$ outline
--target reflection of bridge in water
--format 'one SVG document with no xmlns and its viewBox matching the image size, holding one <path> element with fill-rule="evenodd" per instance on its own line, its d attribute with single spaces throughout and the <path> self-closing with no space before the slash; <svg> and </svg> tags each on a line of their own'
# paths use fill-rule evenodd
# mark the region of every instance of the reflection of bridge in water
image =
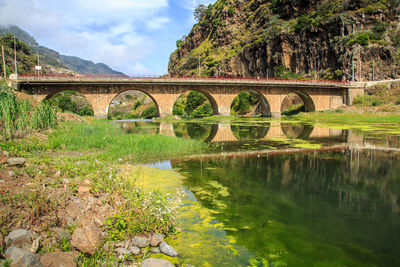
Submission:
<svg viewBox="0 0 400 267">
<path fill-rule="evenodd" d="M 287 123 L 272 122 L 266 126 L 256 125 L 258 126 L 237 126 L 226 123 L 212 124 L 210 132 L 208 136 L 204 141 L 213 143 L 222 142 L 235 142 L 248 139 L 255 139 L 268 141 L 269 139 L 276 138 L 318 139 L 325 138 L 343 137 L 343 130 L 339 129 L 332 129 L 320 127 L 316 127 L 309 125 L 294 125 Z M 176 130 L 173 128 L 176 123 L 164 122 L 160 122 L 159 134 L 170 136 L 177 137 Z M 256 129 L 254 134 L 248 132 L 252 129 Z M 241 128 L 244 130 L 245 134 L 241 135 Z"/>
</svg>

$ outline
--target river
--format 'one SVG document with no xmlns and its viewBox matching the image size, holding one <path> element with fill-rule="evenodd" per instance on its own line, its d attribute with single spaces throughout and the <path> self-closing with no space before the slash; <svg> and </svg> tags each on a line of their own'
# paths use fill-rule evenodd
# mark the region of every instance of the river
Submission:
<svg viewBox="0 0 400 267">
<path fill-rule="evenodd" d="M 179 262 L 196 266 L 400 266 L 400 135 L 390 126 L 373 130 L 363 127 L 357 129 L 335 126 L 327 127 L 296 122 L 256 121 L 183 122 L 119 121 L 121 129 L 129 133 L 161 134 L 179 137 L 197 139 L 209 143 L 213 150 L 209 155 L 149 164 L 166 172 L 164 179 L 158 181 L 159 186 L 167 188 L 180 188 L 181 203 L 176 216 L 184 232 L 175 240 L 170 241 L 180 254 Z"/>
</svg>

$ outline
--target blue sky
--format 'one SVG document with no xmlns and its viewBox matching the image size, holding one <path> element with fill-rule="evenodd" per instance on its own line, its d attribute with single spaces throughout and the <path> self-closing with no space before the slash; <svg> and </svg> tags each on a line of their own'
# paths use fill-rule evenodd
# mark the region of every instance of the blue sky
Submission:
<svg viewBox="0 0 400 267">
<path fill-rule="evenodd" d="M 40 44 L 58 51 L 62 54 L 76 56 L 96 62 L 102 62 L 114 69 L 130 75 L 135 74 L 139 75 L 166 74 L 169 56 L 176 48 L 176 40 L 189 33 L 194 24 L 193 11 L 197 5 L 213 3 L 217 0 L 0 0 L 0 25 L 17 25 L 33 35 Z"/>
</svg>

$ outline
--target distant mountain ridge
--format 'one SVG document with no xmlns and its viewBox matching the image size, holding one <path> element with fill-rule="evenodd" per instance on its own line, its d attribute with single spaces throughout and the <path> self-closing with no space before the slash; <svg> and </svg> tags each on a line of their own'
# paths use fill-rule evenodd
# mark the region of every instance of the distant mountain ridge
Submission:
<svg viewBox="0 0 400 267">
<path fill-rule="evenodd" d="M 40 61 L 48 65 L 53 66 L 56 68 L 67 68 L 72 71 L 81 74 L 113 74 L 124 75 L 124 73 L 116 71 L 112 69 L 104 63 L 95 63 L 89 60 L 85 60 L 78 57 L 62 55 L 58 52 L 44 46 L 39 46 Z M 32 52 L 37 51 L 38 44 L 34 37 L 22 29 L 17 26 L 12 25 L 10 26 L 4 26 L 0 25 L 0 34 L 5 33 L 9 33 L 13 34 L 16 38 L 26 43 L 32 50 Z"/>
</svg>

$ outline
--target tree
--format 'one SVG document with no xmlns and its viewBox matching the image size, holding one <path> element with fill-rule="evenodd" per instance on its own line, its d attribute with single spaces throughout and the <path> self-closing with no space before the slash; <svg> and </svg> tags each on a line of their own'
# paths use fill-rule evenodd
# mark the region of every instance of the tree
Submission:
<svg viewBox="0 0 400 267">
<path fill-rule="evenodd" d="M 196 8 L 195 8 L 194 12 L 194 16 L 197 21 L 200 21 L 203 16 L 204 16 L 207 9 L 207 7 L 206 6 L 201 4 L 202 5 L 200 5 Z"/>
</svg>

